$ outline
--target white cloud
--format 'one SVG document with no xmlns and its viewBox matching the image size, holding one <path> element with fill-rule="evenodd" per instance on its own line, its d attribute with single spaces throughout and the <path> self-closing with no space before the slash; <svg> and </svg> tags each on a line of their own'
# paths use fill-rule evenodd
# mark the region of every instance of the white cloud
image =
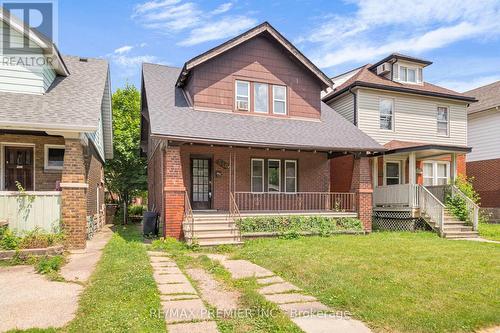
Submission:
<svg viewBox="0 0 500 333">
<path fill-rule="evenodd" d="M 450 80 L 446 80 L 438 82 L 438 85 L 460 92 L 464 92 L 486 85 L 500 80 L 500 73 L 490 76 L 476 77 L 472 79 Z"/>
<path fill-rule="evenodd" d="M 228 12 L 234 7 L 232 2 L 224 3 L 211 10 L 202 9 L 199 4 L 192 2 L 184 2 L 181 0 L 156 0 L 143 3 L 136 6 L 132 16 L 137 22 L 141 23 L 144 27 L 164 33 L 178 36 L 182 32 L 187 32 L 187 38 L 177 43 L 179 45 L 186 46 L 190 46 L 201 43 L 226 38 L 232 36 L 256 24 L 257 21 L 253 18 L 243 15 L 236 15 Z"/>
<path fill-rule="evenodd" d="M 133 46 L 129 45 L 125 45 L 123 46 L 118 48 L 114 50 L 114 53 L 117 54 L 122 54 L 130 52 L 133 48 Z"/>
<path fill-rule="evenodd" d="M 153 63 L 158 63 L 162 64 L 164 63 L 161 59 L 157 57 L 152 55 L 142 54 L 131 54 L 133 53 L 137 53 L 138 50 L 147 46 L 148 45 L 143 42 L 138 44 L 132 45 L 125 45 L 120 47 L 116 49 L 111 53 L 104 56 L 109 59 L 111 63 L 119 68 L 118 72 L 120 77 L 129 77 L 136 76 L 140 71 L 141 64 L 146 62 Z"/>
<path fill-rule="evenodd" d="M 446 46 L 459 41 L 475 38 L 496 38 L 500 33 L 500 2 L 493 0 L 476 1 L 472 0 L 427 0 L 411 3 L 404 0 L 389 1 L 385 0 L 353 0 L 358 9 L 350 16 L 326 15 L 323 21 L 297 40 L 315 50 L 312 54 L 314 59 L 322 67 L 331 67 L 339 64 L 351 62 L 368 62 L 392 52 L 404 52 L 416 54 Z"/>
</svg>

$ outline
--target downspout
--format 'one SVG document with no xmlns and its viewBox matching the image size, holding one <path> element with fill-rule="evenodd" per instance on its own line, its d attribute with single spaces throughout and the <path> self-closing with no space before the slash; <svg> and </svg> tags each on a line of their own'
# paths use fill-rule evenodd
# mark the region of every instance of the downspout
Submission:
<svg viewBox="0 0 500 333">
<path fill-rule="evenodd" d="M 352 87 L 349 88 L 349 94 L 350 92 L 353 96 L 353 109 L 354 107 L 353 114 L 353 123 L 356 127 L 358 122 L 357 119 L 357 115 L 358 117 L 357 110 L 357 98 L 356 93 L 352 91 Z"/>
</svg>

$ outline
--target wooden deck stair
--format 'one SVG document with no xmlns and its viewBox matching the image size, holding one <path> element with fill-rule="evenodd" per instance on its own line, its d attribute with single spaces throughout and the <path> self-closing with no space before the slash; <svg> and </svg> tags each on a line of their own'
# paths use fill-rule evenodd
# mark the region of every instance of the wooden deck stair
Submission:
<svg viewBox="0 0 500 333">
<path fill-rule="evenodd" d="M 445 209 L 444 216 L 444 230 L 442 234 L 443 237 L 449 239 L 474 238 L 478 238 L 479 236 L 478 232 L 473 230 L 472 226 L 466 224 L 466 222 L 458 220 L 448 209 Z M 438 230 L 434 222 L 427 215 L 423 215 L 424 220 L 434 229 L 432 230 Z"/>
<path fill-rule="evenodd" d="M 213 246 L 227 244 L 242 244 L 241 235 L 233 219 L 230 219 L 227 213 L 207 212 L 193 212 L 194 223 L 184 223 L 183 228 L 185 240 L 189 243 L 195 242 L 201 246 Z"/>
</svg>

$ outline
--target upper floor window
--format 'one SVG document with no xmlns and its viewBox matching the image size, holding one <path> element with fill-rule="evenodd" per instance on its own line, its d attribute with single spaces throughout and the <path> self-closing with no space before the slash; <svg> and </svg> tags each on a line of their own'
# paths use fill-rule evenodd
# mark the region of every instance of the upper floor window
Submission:
<svg viewBox="0 0 500 333">
<path fill-rule="evenodd" d="M 399 80 L 401 81 L 415 83 L 417 82 L 417 71 L 415 68 L 411 68 L 403 66 L 400 66 L 400 71 Z"/>
<path fill-rule="evenodd" d="M 268 113 L 269 105 L 269 99 L 268 95 L 269 89 L 268 84 L 262 83 L 254 83 L 254 112 L 259 113 Z"/>
<path fill-rule="evenodd" d="M 389 130 L 393 130 L 393 117 L 394 101 L 391 99 L 382 99 L 381 98 L 379 107 L 380 117 L 380 129 Z"/>
<path fill-rule="evenodd" d="M 241 81 L 237 80 L 236 83 L 236 110 L 245 111 L 249 111 L 250 109 L 250 82 L 246 81 Z"/>
<path fill-rule="evenodd" d="M 273 85 L 273 113 L 276 114 L 285 115 L 287 112 L 286 92 L 286 88 L 285 86 Z"/>
<path fill-rule="evenodd" d="M 447 136 L 449 135 L 449 109 L 446 107 L 438 107 L 437 110 L 437 133 L 438 135 Z"/>
</svg>

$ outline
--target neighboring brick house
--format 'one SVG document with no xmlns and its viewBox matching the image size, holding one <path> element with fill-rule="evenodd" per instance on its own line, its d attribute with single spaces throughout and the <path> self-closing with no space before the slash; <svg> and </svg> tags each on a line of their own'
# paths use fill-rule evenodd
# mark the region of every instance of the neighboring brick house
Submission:
<svg viewBox="0 0 500 333">
<path fill-rule="evenodd" d="M 473 147 L 473 151 L 467 155 L 467 175 L 474 178 L 473 183 L 475 188 L 479 193 L 481 197 L 481 206 L 487 208 L 500 208 L 500 97 L 500 81 L 466 92 L 467 95 L 474 96 L 479 102 L 471 105 L 468 109 L 468 143 Z M 500 219 L 500 214 L 496 213 L 496 219 Z"/>
<path fill-rule="evenodd" d="M 21 21 L 12 24 L 14 17 L 9 18 L 5 11 L 0 11 L 1 35 L 8 36 L 18 43 L 18 49 L 31 42 L 33 49 L 29 55 L 37 59 L 36 65 L 19 62 L 12 63 L 4 62 L 0 65 L 0 208 L 0 220 L 7 220 L 11 228 L 19 230 L 30 230 L 36 227 L 51 229 L 60 225 L 67 236 L 68 248 L 84 248 L 86 243 L 88 219 L 104 221 L 104 174 L 103 167 L 105 160 L 112 157 L 112 124 L 110 79 L 108 63 L 104 60 L 60 55 L 55 45 L 35 30 L 23 26 Z M 22 215 L 16 199 L 19 185 L 36 199 Z M 22 57 L 9 53 L 9 57 Z"/>
<path fill-rule="evenodd" d="M 465 155 L 471 151 L 471 145 L 467 141 L 467 107 L 476 101 L 473 95 L 460 93 L 425 82 L 425 68 L 433 63 L 429 61 L 395 53 L 373 64 L 365 65 L 333 78 L 334 85 L 323 93 L 323 101 L 346 119 L 386 148 L 385 152 L 374 154 L 371 162 L 372 178 L 374 189 L 374 214 L 384 220 L 392 218 L 399 220 L 407 218 L 411 220 L 434 209 L 434 213 L 441 210 L 423 206 L 430 201 L 420 198 L 430 191 L 443 202 L 444 198 L 442 187 L 447 184 L 452 183 L 457 175 L 466 173 Z M 350 156 L 332 160 L 331 177 L 333 189 L 340 191 L 346 190 L 350 184 L 338 181 L 351 169 L 354 162 Z M 389 221 L 393 226 L 399 222 Z"/>
<path fill-rule="evenodd" d="M 382 146 L 354 126 L 320 100 L 321 91 L 331 86 L 332 81 L 276 30 L 266 22 L 186 62 L 182 68 L 144 63 L 142 74 L 142 149 L 148 155 L 149 209 L 159 212 L 164 235 L 179 238 L 197 238 L 202 245 L 239 241 L 233 233 L 233 218 L 239 215 L 278 214 L 316 214 L 330 216 L 359 216 L 367 230 L 371 231 L 371 172 L 367 154 L 384 150 Z M 341 180 L 347 187 L 340 193 L 332 193 L 330 178 L 330 159 L 353 153 L 353 163 L 348 180 Z"/>
</svg>

